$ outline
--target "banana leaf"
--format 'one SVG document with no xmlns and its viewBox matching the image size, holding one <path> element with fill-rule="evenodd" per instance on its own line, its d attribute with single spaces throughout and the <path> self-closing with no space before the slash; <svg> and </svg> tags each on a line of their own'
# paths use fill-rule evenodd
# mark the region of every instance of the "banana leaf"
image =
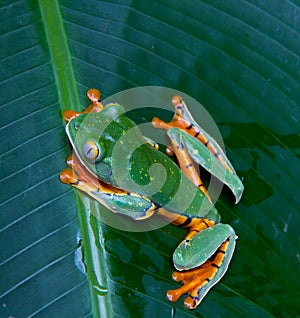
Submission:
<svg viewBox="0 0 300 318">
<path fill-rule="evenodd" d="M 300 7 L 297 1 L 216 0 L 180 1 L 168 0 L 140 1 L 2 0 L 0 4 L 1 25 L 0 74 L 0 102 L 2 114 L 0 121 L 0 243 L 0 317 L 210 317 L 300 317 L 300 258 L 299 254 L 300 198 L 299 187 L 300 129 L 300 45 Z M 62 111 L 68 109 L 80 110 L 88 105 L 85 93 L 91 87 L 100 88 L 104 98 L 130 88 L 149 85 L 173 88 L 190 96 L 206 107 L 221 131 L 228 156 L 237 172 L 244 180 L 245 191 L 240 203 L 236 206 L 229 191 L 224 189 L 216 205 L 222 216 L 222 222 L 230 224 L 238 235 L 237 248 L 227 274 L 209 293 L 197 309 L 191 312 L 183 308 L 182 299 L 173 304 L 166 300 L 165 291 L 179 286 L 170 279 L 173 268 L 171 258 L 172 252 L 185 235 L 185 230 L 169 225 L 152 231 L 132 232 L 114 228 L 100 221 L 103 209 L 90 199 L 80 197 L 69 187 L 60 183 L 58 175 L 65 166 L 65 158 L 71 151 L 64 129 Z M 163 117 L 163 111 L 134 114 L 142 120 L 152 116 Z M 197 119 L 197 108 L 190 111 Z"/>
</svg>

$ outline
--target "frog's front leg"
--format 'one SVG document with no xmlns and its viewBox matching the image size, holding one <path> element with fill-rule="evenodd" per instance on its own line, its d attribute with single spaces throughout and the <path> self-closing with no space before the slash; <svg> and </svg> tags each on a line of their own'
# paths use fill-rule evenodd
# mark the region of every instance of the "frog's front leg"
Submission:
<svg viewBox="0 0 300 318">
<path fill-rule="evenodd" d="M 145 197 L 132 192 L 125 191 L 114 187 L 101 181 L 92 174 L 85 168 L 81 164 L 78 158 L 73 153 L 67 160 L 67 164 L 72 169 L 64 169 L 60 174 L 60 178 L 62 182 L 68 184 L 85 193 L 113 212 L 129 216 L 131 218 L 137 220 L 145 219 L 151 216 L 155 211 L 156 207 L 152 201 Z"/>
<path fill-rule="evenodd" d="M 95 89 L 89 89 L 87 92 L 87 96 L 92 103 L 91 105 L 90 105 L 81 112 L 76 112 L 72 110 L 68 110 L 63 113 L 63 116 L 64 118 L 67 122 L 71 120 L 71 119 L 80 115 L 83 114 L 93 113 L 102 111 L 104 107 L 102 103 L 100 101 L 101 94 L 99 90 Z"/>
<path fill-rule="evenodd" d="M 173 264 L 178 271 L 173 272 L 173 278 L 175 281 L 182 282 L 183 286 L 177 289 L 167 291 L 167 297 L 170 301 L 175 302 L 183 295 L 187 293 L 190 295 L 184 300 L 184 304 L 187 309 L 195 309 L 207 293 L 222 277 L 225 273 L 227 269 L 233 254 L 235 246 L 235 241 L 237 237 L 233 229 L 229 225 L 218 223 L 217 225 L 213 220 L 201 218 L 192 218 L 181 215 L 172 223 L 178 226 L 189 228 L 189 232 L 185 238 L 175 250 L 173 256 Z M 158 213 L 163 217 L 168 219 L 168 211 L 159 210 Z"/>
<path fill-rule="evenodd" d="M 154 127 L 166 130 L 169 137 L 180 147 L 184 147 L 193 160 L 229 187 L 235 196 L 236 203 L 238 203 L 241 198 L 244 188 L 243 184 L 237 175 L 233 167 L 223 151 L 216 141 L 197 124 L 188 110 L 186 105 L 179 96 L 174 96 L 172 100 L 173 105 L 175 108 L 175 113 L 171 122 L 167 123 L 155 117 L 152 121 Z"/>
</svg>

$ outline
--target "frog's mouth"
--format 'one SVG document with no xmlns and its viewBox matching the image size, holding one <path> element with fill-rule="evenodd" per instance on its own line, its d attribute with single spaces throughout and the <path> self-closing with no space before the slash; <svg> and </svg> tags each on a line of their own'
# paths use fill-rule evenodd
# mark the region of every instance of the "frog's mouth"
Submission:
<svg viewBox="0 0 300 318">
<path fill-rule="evenodd" d="M 72 121 L 69 121 L 66 126 L 65 128 L 67 136 L 68 136 L 69 141 L 71 144 L 73 150 L 76 154 L 78 158 L 78 154 L 75 144 L 75 138 L 73 138 L 77 135 L 73 136 L 75 135 L 71 132 L 71 126 L 70 128 L 71 122 Z"/>
</svg>

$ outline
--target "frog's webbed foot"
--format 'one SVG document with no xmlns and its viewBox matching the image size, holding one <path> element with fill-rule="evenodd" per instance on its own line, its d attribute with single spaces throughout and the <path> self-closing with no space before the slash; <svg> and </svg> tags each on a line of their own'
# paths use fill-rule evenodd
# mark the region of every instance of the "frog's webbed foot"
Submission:
<svg viewBox="0 0 300 318">
<path fill-rule="evenodd" d="M 184 304 L 187 309 L 195 309 L 209 290 L 220 278 L 212 285 L 211 282 L 213 282 L 219 269 L 222 265 L 225 255 L 227 247 L 229 240 L 224 242 L 213 256 L 203 264 L 198 267 L 194 269 L 189 270 L 180 272 L 175 270 L 172 275 L 173 280 L 183 283 L 183 286 L 177 289 L 173 290 L 168 290 L 167 297 L 170 301 L 175 302 L 183 295 L 187 293 L 190 295 L 184 299 Z"/>
<path fill-rule="evenodd" d="M 197 234 L 190 235 L 192 238 L 185 239 L 174 252 L 173 258 L 175 266 L 178 270 L 174 272 L 172 276 L 175 281 L 182 282 L 183 286 L 177 289 L 167 291 L 167 297 L 170 301 L 175 302 L 183 295 L 187 293 L 190 295 L 184 299 L 184 304 L 187 309 L 195 309 L 207 293 L 221 278 L 225 273 L 227 269 L 233 253 L 235 245 L 236 236 L 233 230 L 229 225 L 222 224 L 218 224 L 203 230 Z"/>
<path fill-rule="evenodd" d="M 87 93 L 87 96 L 92 103 L 91 105 L 90 105 L 85 109 L 81 112 L 76 112 L 72 110 L 68 110 L 63 113 L 63 115 L 64 119 L 68 122 L 73 118 L 74 118 L 82 114 L 85 114 L 98 112 L 102 111 L 104 107 L 100 101 L 101 94 L 99 90 L 95 89 L 89 89 Z"/>
</svg>

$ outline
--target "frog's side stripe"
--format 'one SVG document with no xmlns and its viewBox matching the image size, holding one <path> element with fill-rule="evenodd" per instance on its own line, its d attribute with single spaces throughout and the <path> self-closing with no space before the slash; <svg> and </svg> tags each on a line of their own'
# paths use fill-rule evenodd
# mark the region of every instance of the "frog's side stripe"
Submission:
<svg viewBox="0 0 300 318">
<path fill-rule="evenodd" d="M 169 222 L 175 225 L 183 228 L 194 229 L 199 228 L 203 229 L 207 227 L 202 225 L 207 223 L 210 227 L 211 226 L 220 222 L 220 216 L 217 210 L 214 208 L 210 211 L 208 213 L 205 217 L 206 218 L 194 216 L 192 217 L 183 213 L 179 214 L 174 212 L 169 211 L 161 207 L 157 210 L 157 214 L 164 219 Z"/>
<path fill-rule="evenodd" d="M 89 194 L 100 203 L 106 207 L 111 211 L 115 213 L 121 213 L 130 217 L 136 220 L 141 220 L 150 217 L 154 212 L 155 206 L 148 198 L 140 196 L 130 192 L 120 193 L 106 193 L 102 192 L 97 189 L 97 191 L 93 191 Z"/>
<path fill-rule="evenodd" d="M 176 222 L 179 222 L 185 219 L 186 220 L 182 223 L 177 226 L 179 226 L 183 228 L 189 228 L 190 230 L 191 231 L 200 232 L 202 229 L 207 228 L 216 224 L 216 222 L 215 221 L 204 218 L 187 217 L 183 215 L 183 216 L 180 217 L 180 220 L 177 219 Z"/>
<path fill-rule="evenodd" d="M 189 226 L 193 219 L 192 217 L 188 216 L 187 217 L 181 216 L 183 223 L 180 223 L 179 226 L 184 228 L 185 227 Z M 181 222 L 181 220 L 178 220 L 178 222 Z"/>
<path fill-rule="evenodd" d="M 203 183 L 198 173 L 197 173 L 195 165 L 191 157 L 182 142 L 179 142 L 179 140 L 173 139 L 171 135 L 169 135 L 172 145 L 173 150 L 175 153 L 180 166 L 184 174 L 197 186 L 199 190 L 203 192 L 211 204 L 212 202 L 211 198 L 208 193 L 206 188 Z"/>
</svg>

